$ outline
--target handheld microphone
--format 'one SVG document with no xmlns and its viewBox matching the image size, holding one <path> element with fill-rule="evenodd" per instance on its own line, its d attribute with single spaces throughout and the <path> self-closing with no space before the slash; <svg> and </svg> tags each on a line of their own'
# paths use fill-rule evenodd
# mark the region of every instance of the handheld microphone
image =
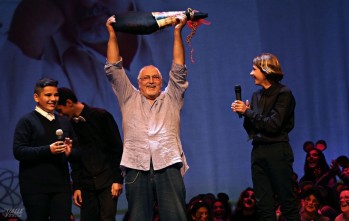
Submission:
<svg viewBox="0 0 349 221">
<path fill-rule="evenodd" d="M 235 85 L 235 90 L 236 100 L 241 100 L 239 101 L 243 100 L 241 98 L 241 86 L 239 85 Z M 238 113 L 239 118 L 242 118 L 242 114 L 240 113 Z"/>
<path fill-rule="evenodd" d="M 63 136 L 63 130 L 61 129 L 57 129 L 56 132 L 57 140 L 60 141 L 64 141 Z"/>
</svg>

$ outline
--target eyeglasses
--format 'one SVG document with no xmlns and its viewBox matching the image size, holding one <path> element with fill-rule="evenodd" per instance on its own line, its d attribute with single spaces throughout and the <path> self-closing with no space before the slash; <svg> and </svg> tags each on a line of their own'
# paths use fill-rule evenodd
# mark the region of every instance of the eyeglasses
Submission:
<svg viewBox="0 0 349 221">
<path fill-rule="evenodd" d="M 140 80 L 147 82 L 151 80 L 152 79 L 154 81 L 160 81 L 161 80 L 161 76 L 159 75 L 155 75 L 151 76 L 147 75 L 145 76 L 140 78 Z"/>
</svg>

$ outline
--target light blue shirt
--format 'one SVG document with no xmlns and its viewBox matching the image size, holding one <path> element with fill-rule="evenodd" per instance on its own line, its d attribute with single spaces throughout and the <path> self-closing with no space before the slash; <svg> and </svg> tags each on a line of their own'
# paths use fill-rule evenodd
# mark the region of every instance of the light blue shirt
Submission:
<svg viewBox="0 0 349 221">
<path fill-rule="evenodd" d="M 156 101 L 152 104 L 132 85 L 125 72 L 122 66 L 122 60 L 114 64 L 105 64 L 105 70 L 114 92 L 118 100 L 120 109 L 122 114 L 122 125 L 124 140 L 124 147 L 122 159 L 120 164 L 123 167 L 146 171 L 150 170 L 150 163 L 152 160 L 154 170 L 160 170 L 176 163 L 183 163 L 181 170 L 183 176 L 188 168 L 182 147 L 180 137 L 180 112 L 182 108 L 185 90 L 188 88 L 187 73 L 187 67 L 173 63 L 169 76 L 169 82 L 167 86 L 155 100 Z"/>
</svg>

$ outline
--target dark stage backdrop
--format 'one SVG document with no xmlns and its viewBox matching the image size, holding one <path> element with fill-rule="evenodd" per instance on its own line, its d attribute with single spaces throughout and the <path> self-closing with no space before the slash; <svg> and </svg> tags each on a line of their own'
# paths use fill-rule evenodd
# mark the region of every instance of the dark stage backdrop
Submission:
<svg viewBox="0 0 349 221">
<path fill-rule="evenodd" d="M 292 89 L 296 99 L 296 125 L 289 138 L 295 155 L 294 171 L 302 177 L 305 154 L 302 148 L 304 141 L 324 139 L 329 147 L 324 152 L 328 162 L 340 155 L 348 155 L 349 139 L 349 105 L 348 101 L 349 83 L 348 79 L 349 63 L 349 15 L 345 10 L 349 8 L 349 0 L 262 0 L 218 0 L 214 1 L 200 0 L 96 1 L 52 0 L 0 0 L 0 120 L 1 124 L 0 131 L 0 209 L 21 208 L 17 179 L 18 163 L 13 157 L 12 150 L 13 130 L 20 116 L 34 109 L 33 92 L 33 83 L 43 75 L 59 79 L 60 85 L 73 88 L 81 101 L 94 106 L 104 107 L 114 114 L 121 130 L 120 114 L 117 102 L 103 71 L 105 60 L 106 33 L 104 24 L 108 14 L 130 10 L 143 11 L 170 11 L 185 10 L 189 7 L 208 13 L 211 26 L 200 26 L 189 47 L 186 43 L 187 63 L 189 74 L 189 86 L 181 116 L 181 138 L 190 167 L 185 177 L 187 200 L 200 193 L 227 193 L 234 202 L 243 189 L 252 185 L 250 173 L 250 157 L 251 145 L 242 126 L 242 121 L 229 107 L 235 98 L 234 85 L 241 84 L 243 100 L 250 99 L 252 92 L 258 88 L 249 75 L 253 57 L 262 52 L 268 52 L 278 55 L 285 75 L 283 82 Z M 127 72 L 137 88 L 136 79 L 140 67 L 150 63 L 158 66 L 166 83 L 171 62 L 173 27 L 145 36 L 120 36 L 124 60 L 128 62 Z M 120 211 L 127 209 L 124 193 L 119 202 Z M 194 50 L 194 64 L 190 60 L 191 46 Z M 191 32 L 185 27 L 184 37 Z M 15 13 L 18 3 L 23 5 Z M 79 12 L 74 11 L 74 4 L 78 8 Z"/>
</svg>

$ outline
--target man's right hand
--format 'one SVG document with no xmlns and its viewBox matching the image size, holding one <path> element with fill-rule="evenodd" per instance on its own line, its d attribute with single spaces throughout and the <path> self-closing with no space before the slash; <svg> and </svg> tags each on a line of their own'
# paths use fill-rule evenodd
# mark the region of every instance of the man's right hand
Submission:
<svg viewBox="0 0 349 221">
<path fill-rule="evenodd" d="M 109 33 L 113 33 L 115 32 L 113 28 L 112 24 L 116 22 L 115 15 L 112 16 L 107 19 L 106 26 Z"/>
</svg>

